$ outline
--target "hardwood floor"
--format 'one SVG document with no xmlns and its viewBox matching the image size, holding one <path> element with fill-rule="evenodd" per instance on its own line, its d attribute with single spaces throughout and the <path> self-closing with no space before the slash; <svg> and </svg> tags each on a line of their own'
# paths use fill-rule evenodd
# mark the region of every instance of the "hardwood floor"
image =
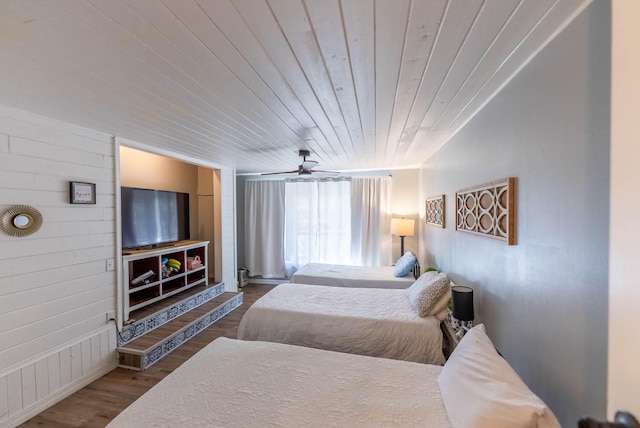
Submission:
<svg viewBox="0 0 640 428">
<path fill-rule="evenodd" d="M 242 305 L 207 328 L 146 370 L 141 372 L 118 368 L 92 383 L 19 426 L 22 427 L 43 427 L 60 428 L 83 427 L 90 428 L 106 426 L 112 419 L 145 392 L 202 348 L 218 337 L 236 338 L 238 325 L 244 313 L 256 300 L 275 286 L 269 285 L 251 284 L 241 289 L 244 293 Z"/>
</svg>

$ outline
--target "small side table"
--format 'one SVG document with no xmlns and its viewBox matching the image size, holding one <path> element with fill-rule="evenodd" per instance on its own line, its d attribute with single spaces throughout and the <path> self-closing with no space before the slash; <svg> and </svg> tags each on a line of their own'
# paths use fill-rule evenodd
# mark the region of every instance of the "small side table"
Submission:
<svg viewBox="0 0 640 428">
<path fill-rule="evenodd" d="M 441 321 L 440 325 L 443 335 L 443 352 L 446 359 L 448 359 L 451 354 L 459 343 L 459 340 L 456 335 L 454 330 L 451 327 L 446 321 Z"/>
</svg>

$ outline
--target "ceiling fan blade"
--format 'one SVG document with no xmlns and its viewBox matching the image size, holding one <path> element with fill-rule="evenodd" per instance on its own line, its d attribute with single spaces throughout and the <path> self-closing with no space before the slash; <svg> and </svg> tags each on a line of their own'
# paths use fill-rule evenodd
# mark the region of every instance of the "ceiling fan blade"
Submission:
<svg viewBox="0 0 640 428">
<path fill-rule="evenodd" d="M 283 174 L 287 174 L 298 173 L 299 171 L 299 169 L 294 169 L 296 170 L 278 172 L 267 173 L 263 173 L 260 175 L 272 175 Z"/>
<path fill-rule="evenodd" d="M 314 170 L 311 172 L 316 173 L 324 173 L 333 174 L 337 174 L 341 173 L 339 171 L 321 170 Z"/>
</svg>

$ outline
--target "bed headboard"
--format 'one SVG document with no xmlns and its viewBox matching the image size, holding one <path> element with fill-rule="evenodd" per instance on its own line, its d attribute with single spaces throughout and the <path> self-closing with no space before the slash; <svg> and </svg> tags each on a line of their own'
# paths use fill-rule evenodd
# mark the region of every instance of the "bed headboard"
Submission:
<svg viewBox="0 0 640 428">
<path fill-rule="evenodd" d="M 418 279 L 420 277 L 421 273 L 421 268 L 419 263 L 417 259 L 412 270 L 413 274 L 415 279 Z"/>
</svg>

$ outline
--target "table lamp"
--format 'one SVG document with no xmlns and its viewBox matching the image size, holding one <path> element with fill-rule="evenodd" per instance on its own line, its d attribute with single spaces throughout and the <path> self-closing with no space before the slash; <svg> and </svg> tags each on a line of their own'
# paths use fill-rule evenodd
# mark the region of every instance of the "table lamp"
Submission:
<svg viewBox="0 0 640 428">
<path fill-rule="evenodd" d="M 473 289 L 466 286 L 454 286 L 451 288 L 452 296 L 452 304 L 453 308 L 452 313 L 453 317 L 460 321 L 460 330 L 459 328 L 460 335 L 464 335 L 465 330 L 467 330 L 472 326 L 472 322 L 474 318 Z"/>
<path fill-rule="evenodd" d="M 401 247 L 400 258 L 404 253 L 404 238 L 407 236 L 414 236 L 414 225 L 415 221 L 414 219 L 396 218 L 391 218 L 391 232 L 392 234 L 401 238 Z"/>
</svg>

